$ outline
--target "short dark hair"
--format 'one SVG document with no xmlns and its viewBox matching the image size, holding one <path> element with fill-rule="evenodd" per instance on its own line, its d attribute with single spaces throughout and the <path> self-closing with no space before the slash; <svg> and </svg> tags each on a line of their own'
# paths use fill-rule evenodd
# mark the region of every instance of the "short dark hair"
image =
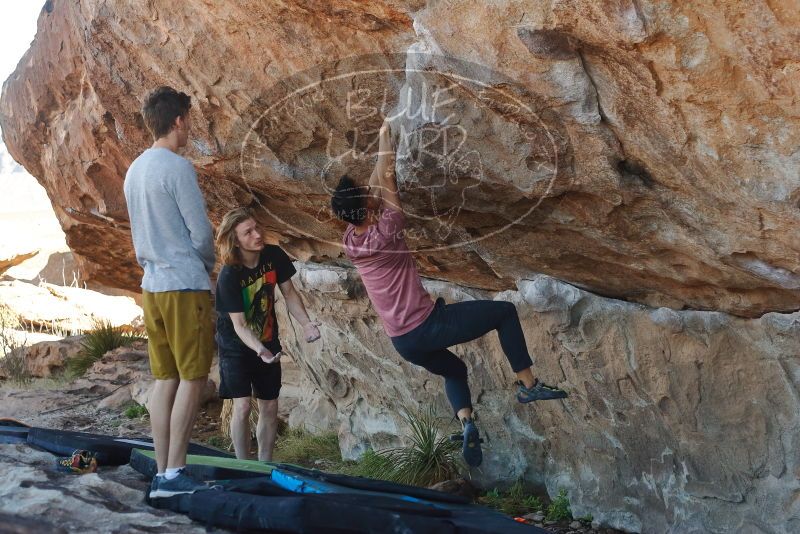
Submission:
<svg viewBox="0 0 800 534">
<path fill-rule="evenodd" d="M 338 184 L 331 199 L 331 207 L 336 217 L 341 220 L 356 225 L 363 223 L 367 216 L 366 202 L 367 188 L 363 186 L 358 186 L 349 176 L 345 175 L 340 178 Z"/>
<path fill-rule="evenodd" d="M 165 136 L 171 131 L 177 117 L 186 116 L 191 106 L 191 98 L 186 94 L 167 86 L 161 86 L 149 93 L 146 98 L 142 110 L 142 115 L 146 126 L 156 140 Z"/>
</svg>

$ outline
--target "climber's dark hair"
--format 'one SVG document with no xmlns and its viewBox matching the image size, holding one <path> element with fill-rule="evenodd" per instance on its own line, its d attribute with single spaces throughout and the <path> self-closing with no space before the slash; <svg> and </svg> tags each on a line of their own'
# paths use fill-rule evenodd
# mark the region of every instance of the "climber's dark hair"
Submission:
<svg viewBox="0 0 800 534">
<path fill-rule="evenodd" d="M 359 225 L 366 220 L 367 214 L 367 201 L 368 188 L 364 186 L 359 186 L 348 176 L 344 175 L 340 179 L 331 199 L 331 207 L 335 216 L 339 219 L 354 225 Z"/>
<path fill-rule="evenodd" d="M 149 93 L 144 102 L 142 109 L 142 115 L 146 126 L 156 140 L 169 134 L 173 127 L 177 117 L 185 117 L 188 113 L 191 106 L 191 98 L 186 94 L 167 86 L 161 86 Z"/>
</svg>

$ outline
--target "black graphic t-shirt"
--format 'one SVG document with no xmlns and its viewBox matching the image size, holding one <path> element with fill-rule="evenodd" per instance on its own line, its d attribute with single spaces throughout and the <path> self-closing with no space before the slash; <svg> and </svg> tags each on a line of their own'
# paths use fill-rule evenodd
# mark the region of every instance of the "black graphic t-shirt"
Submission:
<svg viewBox="0 0 800 534">
<path fill-rule="evenodd" d="M 244 313 L 247 326 L 256 333 L 264 346 L 274 354 L 281 350 L 274 306 L 275 301 L 274 296 L 275 286 L 289 280 L 296 272 L 291 260 L 280 247 L 267 244 L 261 252 L 258 265 L 252 269 L 240 265 L 223 267 L 218 277 L 216 288 L 216 309 L 218 313 L 216 340 L 222 357 L 252 356 L 256 353 L 244 344 L 236 334 L 229 313 Z"/>
</svg>

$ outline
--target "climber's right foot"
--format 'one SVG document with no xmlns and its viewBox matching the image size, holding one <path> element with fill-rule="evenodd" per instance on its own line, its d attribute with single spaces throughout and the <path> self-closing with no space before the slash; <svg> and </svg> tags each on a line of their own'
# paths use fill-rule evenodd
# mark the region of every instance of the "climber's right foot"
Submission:
<svg viewBox="0 0 800 534">
<path fill-rule="evenodd" d="M 479 438 L 479 433 L 473 418 L 463 420 L 462 449 L 462 454 L 466 463 L 471 467 L 476 467 L 482 464 L 482 450 L 480 445 L 483 440 Z"/>
</svg>

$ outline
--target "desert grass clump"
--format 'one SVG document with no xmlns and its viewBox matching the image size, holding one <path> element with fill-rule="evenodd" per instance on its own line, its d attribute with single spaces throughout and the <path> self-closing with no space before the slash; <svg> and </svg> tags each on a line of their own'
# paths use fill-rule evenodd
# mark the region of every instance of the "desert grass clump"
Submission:
<svg viewBox="0 0 800 534">
<path fill-rule="evenodd" d="M 232 440 L 230 425 L 233 414 L 233 401 L 230 399 L 224 399 L 223 402 L 220 416 L 222 429 L 224 436 L 228 441 Z M 256 398 L 251 398 L 250 401 L 251 405 L 251 409 L 249 417 L 249 426 L 251 435 L 251 439 L 255 439 L 256 435 L 258 416 L 258 404 Z"/>
<path fill-rule="evenodd" d="M 411 431 L 408 437 L 409 442 L 408 446 L 378 450 L 361 459 L 359 469 L 361 475 L 412 485 L 427 486 L 458 476 L 460 469 L 458 444 L 450 440 L 443 421 L 434 415 L 432 408 L 422 411 L 413 411 L 405 410 L 403 416 Z"/>
<path fill-rule="evenodd" d="M 220 435 L 213 435 L 207 439 L 207 444 L 211 446 L 222 450 L 229 451 L 233 448 L 230 438 Z"/>
<path fill-rule="evenodd" d="M 527 513 L 536 512 L 544 510 L 544 506 L 541 499 L 534 495 L 527 493 L 521 480 L 519 480 L 512 485 L 507 491 L 502 492 L 495 488 L 488 491 L 478 499 L 480 502 L 490 507 L 512 516 L 519 516 Z"/>
<path fill-rule="evenodd" d="M 129 419 L 143 419 L 149 416 L 149 412 L 145 406 L 133 401 L 127 405 L 123 411 L 124 416 Z"/>
<path fill-rule="evenodd" d="M 561 488 L 547 509 L 545 519 L 549 521 L 553 521 L 572 520 L 572 514 L 567 491 L 568 490 Z"/>
<path fill-rule="evenodd" d="M 321 465 L 330 466 L 337 466 L 342 463 L 342 460 L 337 433 L 333 432 L 312 433 L 302 428 L 286 428 L 278 437 L 274 454 L 275 461 L 313 467 Z"/>
<path fill-rule="evenodd" d="M 94 328 L 86 333 L 81 343 L 81 348 L 77 355 L 67 361 L 65 366 L 67 377 L 76 378 L 84 375 L 87 370 L 106 353 L 119 347 L 128 346 L 140 338 L 128 332 L 123 327 L 117 327 L 107 320 L 101 320 L 96 323 Z"/>
<path fill-rule="evenodd" d="M 7 307 L 3 306 L 0 309 L 0 357 L 0 368 L 9 381 L 17 385 L 22 386 L 29 384 L 32 380 L 32 376 L 27 365 L 25 348 L 26 340 L 19 341 L 17 333 L 20 327 L 20 320 Z"/>
<path fill-rule="evenodd" d="M 335 432 L 312 433 L 302 428 L 290 428 L 279 418 L 278 423 L 278 436 L 274 453 L 274 461 L 313 467 L 319 465 L 320 461 L 327 466 L 339 466 L 342 462 L 339 446 L 338 437 Z M 230 424 L 233 413 L 233 402 L 229 399 L 224 399 L 220 416 L 223 435 L 216 442 L 226 446 L 214 445 L 223 448 L 230 449 L 232 442 L 232 437 L 230 433 Z M 257 399 L 251 398 L 251 409 L 249 417 L 250 438 L 255 440 L 259 413 Z"/>
</svg>

